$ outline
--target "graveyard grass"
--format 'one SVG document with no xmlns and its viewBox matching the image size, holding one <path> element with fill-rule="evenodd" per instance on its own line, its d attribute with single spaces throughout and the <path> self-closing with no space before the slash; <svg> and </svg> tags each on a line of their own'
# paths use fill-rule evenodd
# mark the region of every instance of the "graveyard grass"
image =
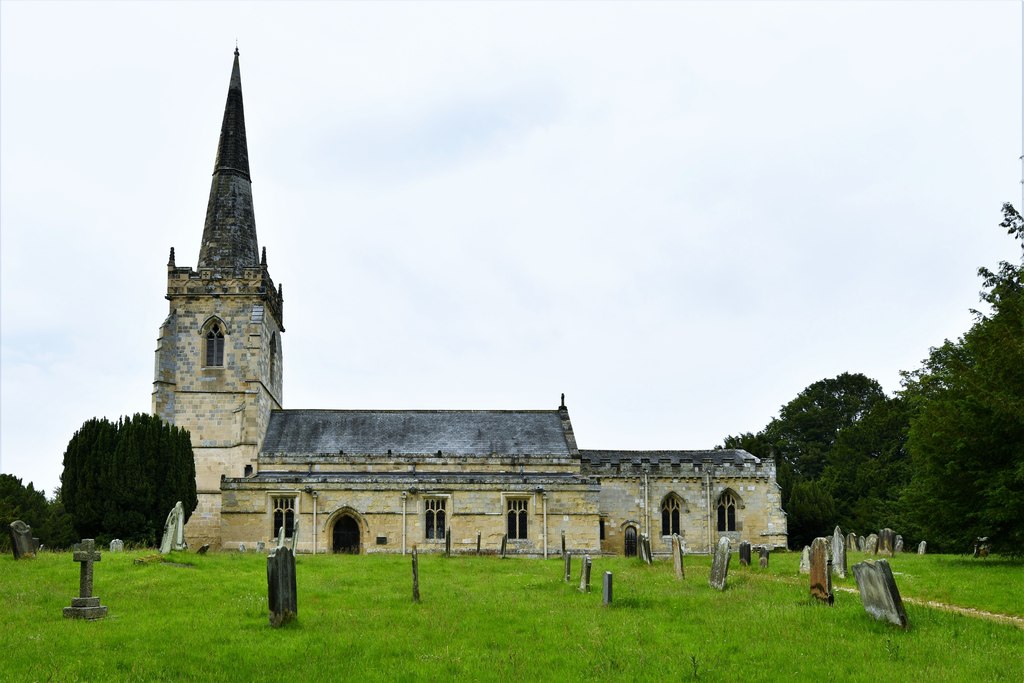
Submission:
<svg viewBox="0 0 1024 683">
<path fill-rule="evenodd" d="M 734 551 L 725 592 L 708 587 L 709 557 L 686 556 L 686 580 L 676 581 L 670 559 L 659 558 L 649 567 L 635 559 L 594 557 L 592 593 L 578 593 L 580 559 L 573 557 L 573 583 L 564 583 L 562 559 L 420 556 L 421 605 L 411 601 L 411 564 L 409 556 L 298 556 L 298 619 L 280 630 L 268 626 L 266 556 L 255 553 L 171 553 L 170 562 L 133 563 L 153 551 L 104 553 L 95 570 L 95 593 L 109 609 L 109 618 L 94 622 L 64 620 L 62 610 L 77 593 L 79 568 L 68 553 L 42 553 L 34 561 L 0 557 L 0 597 L 5 607 L 0 633 L 5 659 L 1 677 L 7 680 L 439 680 L 742 680 L 1024 680 L 1024 628 L 907 603 L 908 632 L 871 619 L 863 610 L 858 594 L 838 591 L 834 608 L 814 603 L 809 596 L 807 576 L 798 576 L 799 553 L 772 554 L 769 570 L 740 566 Z M 1024 560 L 900 554 L 890 561 L 903 597 L 937 601 L 1024 617 Z M 606 570 L 614 573 L 614 605 L 602 607 L 601 581 Z M 835 586 L 856 587 L 851 572 Z M 852 552 L 851 565 L 864 555 Z"/>
</svg>

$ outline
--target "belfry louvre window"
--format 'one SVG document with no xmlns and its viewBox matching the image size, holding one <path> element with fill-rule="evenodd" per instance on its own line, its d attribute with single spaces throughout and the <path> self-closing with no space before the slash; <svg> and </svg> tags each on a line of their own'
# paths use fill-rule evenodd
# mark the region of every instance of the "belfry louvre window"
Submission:
<svg viewBox="0 0 1024 683">
<path fill-rule="evenodd" d="M 674 495 L 668 495 L 662 504 L 661 512 L 662 514 L 662 536 L 667 536 L 680 533 L 680 509 L 681 507 L 679 498 Z"/>
<path fill-rule="evenodd" d="M 208 367 L 220 367 L 224 365 L 224 335 L 219 324 L 214 324 L 206 336 L 206 344 L 205 365 Z"/>
<path fill-rule="evenodd" d="M 429 540 L 441 540 L 445 538 L 446 524 L 446 499 L 442 498 L 429 498 L 425 500 L 425 538 Z"/>
<path fill-rule="evenodd" d="M 727 491 L 720 496 L 717 509 L 718 531 L 736 531 L 736 501 L 733 495 Z"/>
<path fill-rule="evenodd" d="M 507 535 L 509 539 L 528 539 L 528 516 L 527 512 L 528 504 L 528 500 L 524 499 L 509 499 L 507 502 Z"/>
<path fill-rule="evenodd" d="M 285 536 L 290 538 L 293 534 L 295 518 L 295 506 L 296 500 L 294 496 L 275 496 L 272 498 L 273 508 L 273 514 L 272 537 L 277 538 L 283 525 L 285 532 Z"/>
</svg>

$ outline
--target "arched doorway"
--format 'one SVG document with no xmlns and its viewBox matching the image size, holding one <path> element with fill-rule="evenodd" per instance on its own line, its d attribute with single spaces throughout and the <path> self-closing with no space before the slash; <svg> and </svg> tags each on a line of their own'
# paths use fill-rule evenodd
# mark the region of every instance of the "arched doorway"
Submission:
<svg viewBox="0 0 1024 683">
<path fill-rule="evenodd" d="M 637 529 L 633 526 L 626 526 L 624 536 L 625 540 L 624 543 L 625 557 L 635 557 L 637 554 Z"/>
<path fill-rule="evenodd" d="M 360 532 L 358 522 L 352 517 L 348 515 L 343 515 L 337 519 L 333 527 L 332 542 L 332 552 L 337 553 L 358 554 L 360 551 Z"/>
</svg>

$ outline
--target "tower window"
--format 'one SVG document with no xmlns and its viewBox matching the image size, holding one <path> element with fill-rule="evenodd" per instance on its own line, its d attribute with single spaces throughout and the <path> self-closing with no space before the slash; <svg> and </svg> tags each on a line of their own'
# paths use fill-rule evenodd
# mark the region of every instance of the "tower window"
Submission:
<svg viewBox="0 0 1024 683">
<path fill-rule="evenodd" d="M 222 367 L 224 364 L 224 335 L 219 324 L 214 324 L 206 336 L 206 344 L 205 365 L 208 367 Z"/>
</svg>

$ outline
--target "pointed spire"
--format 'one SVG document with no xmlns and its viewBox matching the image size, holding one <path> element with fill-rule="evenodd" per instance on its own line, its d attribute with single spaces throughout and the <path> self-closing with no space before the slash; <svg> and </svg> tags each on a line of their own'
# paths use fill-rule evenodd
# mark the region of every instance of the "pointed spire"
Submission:
<svg viewBox="0 0 1024 683">
<path fill-rule="evenodd" d="M 261 267 L 266 270 L 267 264 L 266 248 L 265 246 L 262 248 L 261 263 Z"/>
<path fill-rule="evenodd" d="M 217 153 L 199 259 L 199 268 L 212 268 L 227 276 L 240 274 L 242 268 L 257 266 L 259 256 L 252 199 L 239 62 L 239 53 L 236 46 Z"/>
<path fill-rule="evenodd" d="M 168 267 L 175 267 L 175 248 L 171 246 L 169 256 Z"/>
</svg>

